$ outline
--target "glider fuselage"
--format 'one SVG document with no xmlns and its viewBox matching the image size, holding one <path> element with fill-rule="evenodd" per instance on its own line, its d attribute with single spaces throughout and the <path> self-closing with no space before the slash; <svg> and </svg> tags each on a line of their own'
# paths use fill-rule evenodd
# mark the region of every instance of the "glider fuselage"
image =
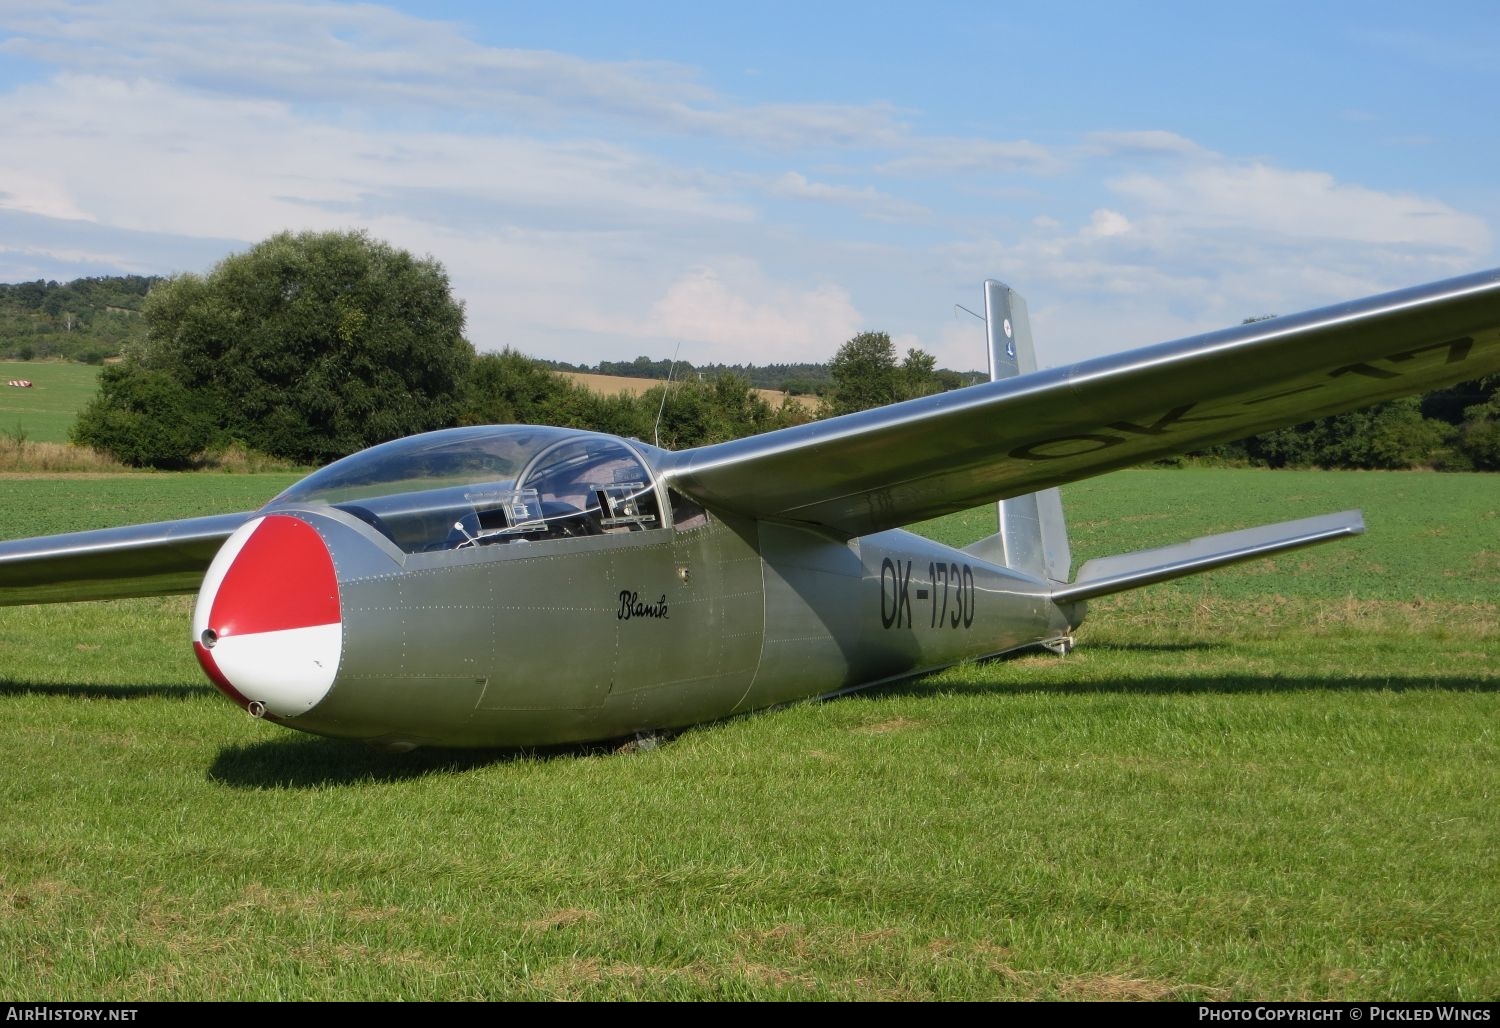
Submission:
<svg viewBox="0 0 1500 1028">
<path fill-rule="evenodd" d="M 1056 606 L 1047 584 L 899 529 L 846 541 L 801 528 L 694 510 L 684 524 L 586 536 L 511 540 L 407 554 L 365 521 L 337 508 L 279 507 L 248 532 L 266 531 L 263 524 L 292 518 L 311 529 L 330 555 L 337 598 L 337 667 L 323 692 L 304 710 L 295 696 L 267 700 L 256 694 L 265 659 L 245 678 L 204 663 L 232 699 L 282 724 L 318 734 L 365 739 L 397 748 L 419 745 L 526 746 L 615 737 L 690 724 L 873 683 L 1068 635 L 1083 605 Z M 209 657 L 231 643 L 218 624 Z M 275 589 L 244 601 L 276 604 Z M 294 581 L 286 589 L 319 588 Z"/>
</svg>

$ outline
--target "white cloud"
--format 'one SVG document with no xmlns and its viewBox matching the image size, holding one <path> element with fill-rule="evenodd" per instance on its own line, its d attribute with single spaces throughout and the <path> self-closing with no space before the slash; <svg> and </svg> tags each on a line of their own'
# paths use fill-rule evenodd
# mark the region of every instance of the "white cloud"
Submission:
<svg viewBox="0 0 1500 1028">
<path fill-rule="evenodd" d="M 151 82 L 129 82 L 72 75 L 15 92 L 16 103 L 0 106 L 0 135 L 28 156 L 33 182 L 69 182 L 67 202 L 59 191 L 47 210 L 36 205 L 47 195 L 32 189 L 29 209 L 60 216 L 85 209 L 94 217 L 120 227 L 255 240 L 286 226 L 325 228 L 368 222 L 398 208 L 421 220 L 464 227 L 542 218 L 555 225 L 719 220 L 744 221 L 753 215 L 747 206 L 711 192 L 700 173 L 684 173 L 623 146 L 587 141 L 546 142 L 522 137 L 407 132 L 334 126 L 303 116 L 289 105 L 272 101 L 210 98 Z"/>
<path fill-rule="evenodd" d="M 927 340 L 912 336 L 908 342 L 903 336 L 902 352 L 913 345 L 933 354 L 937 359 L 937 366 L 959 371 L 987 371 L 988 359 L 986 330 L 982 321 L 963 311 L 951 312 Z M 980 296 L 980 283 L 976 281 L 972 290 L 976 297 Z M 982 313 L 982 309 L 976 301 L 965 305 Z"/>
<path fill-rule="evenodd" d="M 211 95 L 416 109 L 448 119 L 459 112 L 491 118 L 526 118 L 550 127 L 560 118 L 588 121 L 621 120 L 654 130 L 693 135 L 709 134 L 773 148 L 898 146 L 908 133 L 889 104 L 786 103 L 741 104 L 700 83 L 695 69 L 665 61 L 602 61 L 554 51 L 487 46 L 465 37 L 456 26 L 371 5 L 252 2 L 208 5 L 183 0 L 155 4 L 148 13 L 130 5 L 68 6 L 49 11 L 13 10 L 3 22 L 15 35 L 0 43 L 0 50 L 90 75 L 168 82 Z"/>
<path fill-rule="evenodd" d="M 861 319 L 846 291 L 830 283 L 806 290 L 772 283 L 743 269 L 727 283 L 714 268 L 696 268 L 672 284 L 651 309 L 645 328 L 656 335 L 706 344 L 716 360 L 770 363 L 828 359 L 838 344 L 860 332 Z"/>
<path fill-rule="evenodd" d="M 1487 223 L 1437 200 L 1342 182 L 1327 173 L 1281 169 L 1262 161 L 1237 161 L 1204 151 L 1183 166 L 1160 174 L 1134 173 L 1109 182 L 1113 205 L 1100 208 L 1070 230 L 1051 219 L 1034 220 L 1007 237 L 983 236 L 944 247 L 951 269 L 978 268 L 1006 279 L 1030 298 L 1043 363 L 1098 355 L 1236 324 L 1247 316 L 1298 311 L 1470 270 L 1487 255 L 1493 241 Z"/>
<path fill-rule="evenodd" d="M 954 137 L 922 137 L 912 139 L 904 155 L 881 164 L 877 170 L 887 174 L 912 176 L 980 173 L 1024 173 L 1040 175 L 1058 174 L 1066 168 L 1066 161 L 1050 148 L 1027 140 L 1002 140 Z"/>
<path fill-rule="evenodd" d="M 1140 130 L 1136 131 L 1101 131 L 1089 133 L 1085 136 L 1082 152 L 1092 157 L 1128 157 L 1151 156 L 1194 157 L 1212 157 L 1212 153 L 1193 141 L 1173 132 L 1165 130 Z"/>
<path fill-rule="evenodd" d="M 1094 211 L 1091 216 L 1090 223 L 1081 231 L 1084 235 L 1099 238 L 1122 235 L 1131 230 L 1130 221 L 1122 214 L 1113 210 L 1102 208 Z"/>
<path fill-rule="evenodd" d="M 915 220 L 928 216 L 931 212 L 921 205 L 905 201 L 869 186 L 855 187 L 812 181 L 796 171 L 789 171 L 773 181 L 769 188 L 773 195 L 823 202 L 853 208 L 869 218 L 892 221 Z"/>
<path fill-rule="evenodd" d="M 1490 231 L 1481 219 L 1460 212 L 1444 203 L 1410 194 L 1382 192 L 1353 183 L 1340 183 L 1328 172 L 1285 170 L 1261 162 L 1241 163 L 1222 161 L 1163 176 L 1136 174 L 1118 178 L 1109 185 L 1113 192 L 1182 229 L 1212 230 L 1229 229 L 1296 240 L 1337 240 L 1390 247 L 1407 246 L 1465 256 L 1478 256 L 1491 246 Z"/>
<path fill-rule="evenodd" d="M 0 165 L 0 207 L 59 219 L 78 220 L 90 220 L 90 216 L 79 207 L 59 178 L 37 174 L 34 169 Z"/>
</svg>

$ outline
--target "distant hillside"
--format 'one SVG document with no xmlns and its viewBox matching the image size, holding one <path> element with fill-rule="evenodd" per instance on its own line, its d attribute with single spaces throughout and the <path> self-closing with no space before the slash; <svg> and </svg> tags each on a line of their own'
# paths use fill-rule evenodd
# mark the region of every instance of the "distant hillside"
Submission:
<svg viewBox="0 0 1500 1028">
<path fill-rule="evenodd" d="M 632 361 L 602 361 L 597 365 L 576 365 L 565 362 L 545 360 L 540 361 L 556 371 L 639 380 L 666 380 L 669 376 L 675 380 L 700 376 L 708 380 L 727 372 L 746 380 L 753 388 L 797 395 L 821 395 L 831 386 L 827 364 L 773 364 L 765 366 L 712 364 L 695 365 L 688 361 L 654 360 L 641 356 Z"/>
<path fill-rule="evenodd" d="M 575 365 L 559 361 L 541 360 L 543 364 L 561 372 L 635 379 L 664 380 L 670 376 L 675 380 L 697 375 L 709 381 L 725 372 L 746 380 L 753 388 L 798 396 L 823 396 L 832 388 L 832 378 L 827 364 L 813 363 L 770 364 L 766 365 L 740 364 L 731 365 L 716 363 L 696 365 L 684 360 L 675 362 L 666 359 L 654 360 L 641 356 L 630 362 L 601 361 L 598 365 Z M 987 379 L 987 374 L 976 372 L 958 372 L 943 368 L 935 373 L 947 390 Z"/>
<path fill-rule="evenodd" d="M 0 284 L 0 359 L 28 360 L 58 358 L 96 364 L 120 353 L 123 346 L 145 336 L 145 327 L 140 314 L 147 292 L 159 278 L 144 276 L 115 276 L 78 279 L 65 284 L 41 280 L 16 284 Z"/>
<path fill-rule="evenodd" d="M 661 384 L 663 380 L 644 377 L 605 375 L 582 372 L 558 371 L 563 377 L 599 395 L 609 395 L 624 394 L 638 396 Z M 781 390 L 755 388 L 752 390 L 774 408 L 778 408 L 791 394 Z M 819 404 L 818 398 L 810 394 L 791 397 L 809 411 L 815 411 Z M 684 380 L 680 375 L 674 378 L 675 383 Z M 703 375 L 708 378 L 706 370 Z"/>
</svg>

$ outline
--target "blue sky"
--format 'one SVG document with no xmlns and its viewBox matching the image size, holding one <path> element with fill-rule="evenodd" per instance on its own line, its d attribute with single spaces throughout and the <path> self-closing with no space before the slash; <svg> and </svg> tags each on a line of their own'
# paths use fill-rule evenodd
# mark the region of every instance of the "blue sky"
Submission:
<svg viewBox="0 0 1500 1028">
<path fill-rule="evenodd" d="M 1043 364 L 1054 364 L 1498 265 L 1500 14 L 1492 3 L 1404 4 L 903 4 L 103 3 L 0 2 L 0 282 L 96 274 L 197 272 L 279 230 L 355 228 L 443 261 L 465 306 L 475 345 L 581 362 L 681 353 L 692 362 L 825 360 L 854 332 L 880 329 L 961 369 L 983 364 L 980 325 L 953 306 L 978 307 L 982 278 L 1001 277 L 1028 297 Z"/>
</svg>

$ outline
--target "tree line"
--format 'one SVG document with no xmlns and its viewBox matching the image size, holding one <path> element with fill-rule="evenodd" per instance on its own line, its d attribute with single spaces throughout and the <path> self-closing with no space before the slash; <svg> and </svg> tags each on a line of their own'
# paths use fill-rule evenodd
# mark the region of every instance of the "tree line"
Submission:
<svg viewBox="0 0 1500 1028">
<path fill-rule="evenodd" d="M 1189 456 L 1206 462 L 1301 468 L 1400 469 L 1423 467 L 1446 471 L 1500 471 L 1500 375 L 1420 396 L 1409 397 L 1268 432 Z"/>
<path fill-rule="evenodd" d="M 0 359 L 28 360 L 54 358 L 97 364 L 145 338 L 146 331 L 141 312 L 147 293 L 160 280 L 156 276 L 85 277 L 65 284 L 47 280 L 0 285 Z"/>
<path fill-rule="evenodd" d="M 936 368 L 933 356 L 915 348 L 900 356 L 888 334 L 866 331 L 845 342 L 826 368 L 818 411 L 790 400 L 775 408 L 755 393 L 756 379 L 739 367 L 679 365 L 669 385 L 670 362 L 639 358 L 629 366 L 663 382 L 639 396 L 602 396 L 570 382 L 545 364 L 512 351 L 477 354 L 464 336 L 464 312 L 441 265 L 355 232 L 282 233 L 222 261 L 206 274 L 138 282 L 141 332 L 121 342 L 121 359 L 104 367 L 99 394 L 77 419 L 73 439 L 136 466 L 187 467 L 231 445 L 304 464 L 322 463 L 391 438 L 462 424 L 543 423 L 615 433 L 675 449 L 711 443 L 900 401 L 968 384 L 968 377 Z M 1183 458 L 1270 466 L 1500 468 L 1500 375 L 1494 378 L 1267 433 Z M 0 287 L 0 298 L 45 305 L 50 284 Z"/>
<path fill-rule="evenodd" d="M 652 359 L 643 355 L 631 361 L 601 361 L 596 364 L 576 364 L 555 360 L 542 360 L 542 364 L 553 370 L 663 381 L 689 380 L 712 381 L 725 374 L 745 380 L 752 388 L 780 391 L 794 396 L 828 397 L 837 385 L 830 363 L 775 363 L 763 365 L 711 363 L 695 364 L 686 360 Z M 953 389 L 983 381 L 986 376 L 978 371 L 960 372 L 945 368 L 933 370 L 932 374 L 943 389 Z"/>
</svg>

